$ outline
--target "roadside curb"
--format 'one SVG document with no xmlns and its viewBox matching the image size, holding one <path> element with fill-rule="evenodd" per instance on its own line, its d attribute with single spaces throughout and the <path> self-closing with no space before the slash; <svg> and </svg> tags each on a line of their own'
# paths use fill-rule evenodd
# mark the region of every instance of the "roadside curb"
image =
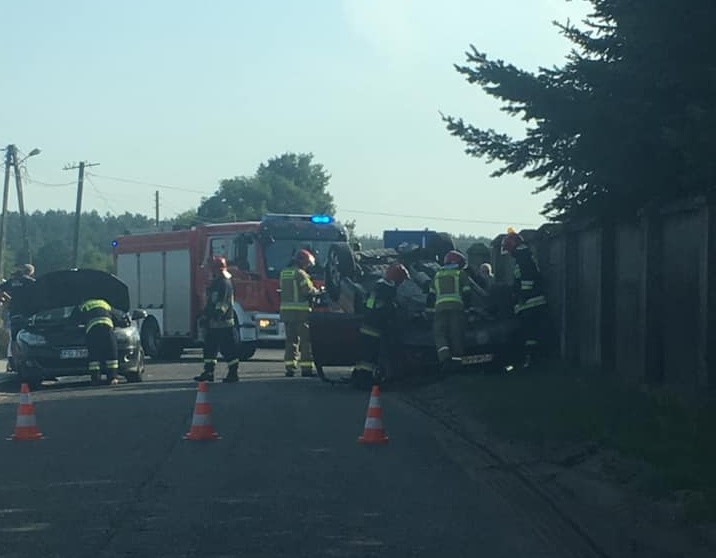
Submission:
<svg viewBox="0 0 716 558">
<path fill-rule="evenodd" d="M 595 448 L 575 447 L 559 457 L 536 454 L 525 445 L 491 437 L 486 426 L 460 409 L 451 393 L 452 381 L 448 378 L 441 382 L 427 386 L 413 387 L 397 395 L 407 403 L 436 420 L 481 452 L 500 462 L 502 467 L 526 484 L 548 505 L 594 543 L 598 555 L 605 557 L 625 556 L 651 558 L 673 558 L 687 555 L 693 558 L 714 556 L 715 545 L 710 533 L 698 526 L 691 527 L 680 524 L 672 509 L 660 509 L 659 503 L 652 502 L 645 510 L 643 500 L 628 489 L 578 465 L 597 456 Z M 577 465 L 564 465 L 574 459 Z"/>
</svg>

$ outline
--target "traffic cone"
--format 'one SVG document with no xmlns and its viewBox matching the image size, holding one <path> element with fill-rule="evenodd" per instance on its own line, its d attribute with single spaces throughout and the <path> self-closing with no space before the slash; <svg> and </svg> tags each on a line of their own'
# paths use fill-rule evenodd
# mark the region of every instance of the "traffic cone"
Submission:
<svg viewBox="0 0 716 558">
<path fill-rule="evenodd" d="M 198 389 L 190 431 L 184 435 L 184 439 L 189 440 L 215 440 L 220 438 L 219 434 L 213 428 L 210 417 L 211 407 L 208 401 L 208 387 L 206 381 L 201 381 L 198 385 Z"/>
<path fill-rule="evenodd" d="M 370 444 L 378 444 L 387 443 L 389 439 L 383 427 L 382 420 L 382 410 L 380 402 L 380 389 L 378 385 L 374 385 L 371 393 L 363 434 L 358 439 L 359 443 Z"/>
<path fill-rule="evenodd" d="M 12 436 L 7 440 L 35 440 L 42 439 L 44 436 L 37 428 L 34 410 L 31 400 L 29 387 L 27 383 L 23 383 L 21 386 L 20 403 L 17 410 L 17 414 L 16 425 Z"/>
</svg>

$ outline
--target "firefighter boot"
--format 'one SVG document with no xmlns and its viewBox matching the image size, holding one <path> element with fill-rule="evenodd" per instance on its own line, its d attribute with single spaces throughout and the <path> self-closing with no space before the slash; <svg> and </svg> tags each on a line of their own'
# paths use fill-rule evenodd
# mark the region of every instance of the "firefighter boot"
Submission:
<svg viewBox="0 0 716 558">
<path fill-rule="evenodd" d="M 222 383 L 235 383 L 239 381 L 238 372 L 238 366 L 231 366 L 227 375 L 222 381 L 224 382 Z"/>
<path fill-rule="evenodd" d="M 213 382 L 214 380 L 214 375 L 213 371 L 210 371 L 206 370 L 201 374 L 199 375 L 194 377 L 194 380 L 198 382 L 204 381 L 209 382 Z"/>
</svg>

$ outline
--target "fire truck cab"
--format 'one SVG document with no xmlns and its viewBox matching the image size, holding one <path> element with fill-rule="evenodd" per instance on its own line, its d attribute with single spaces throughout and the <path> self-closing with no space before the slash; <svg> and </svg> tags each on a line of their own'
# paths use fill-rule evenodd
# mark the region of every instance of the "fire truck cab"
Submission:
<svg viewBox="0 0 716 558">
<path fill-rule="evenodd" d="M 327 215 L 268 214 L 258 221 L 200 225 L 187 230 L 122 235 L 113 241 L 115 274 L 129 286 L 131 307 L 146 309 L 148 316 L 140 324 L 142 341 L 146 354 L 154 358 L 177 359 L 185 348 L 202 344 L 202 333 L 197 324 L 205 304 L 205 291 L 212 278 L 208 263 L 214 255 L 226 257 L 234 286 L 235 297 L 234 312 L 241 342 L 241 360 L 250 359 L 260 342 L 281 341 L 285 340 L 285 329 L 279 318 L 279 277 L 281 270 L 290 264 L 295 253 L 304 247 L 316 256 L 316 266 L 310 272 L 317 285 L 323 284 L 328 250 L 332 244 L 347 243 L 346 229 Z"/>
</svg>

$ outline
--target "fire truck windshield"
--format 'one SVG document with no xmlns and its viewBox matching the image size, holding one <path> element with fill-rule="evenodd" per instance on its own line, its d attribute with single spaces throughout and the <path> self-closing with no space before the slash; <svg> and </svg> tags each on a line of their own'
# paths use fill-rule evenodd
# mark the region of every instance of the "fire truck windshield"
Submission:
<svg viewBox="0 0 716 558">
<path fill-rule="evenodd" d="M 264 254 L 266 265 L 266 272 L 268 277 L 274 278 L 278 278 L 282 269 L 286 267 L 290 264 L 295 253 L 301 249 L 308 249 L 316 257 L 316 265 L 311 271 L 311 276 L 315 279 L 320 280 L 324 280 L 324 271 L 329 247 L 337 242 L 334 240 L 318 240 L 312 239 L 308 240 L 296 239 L 276 239 L 274 242 L 266 244 L 264 248 Z"/>
</svg>

